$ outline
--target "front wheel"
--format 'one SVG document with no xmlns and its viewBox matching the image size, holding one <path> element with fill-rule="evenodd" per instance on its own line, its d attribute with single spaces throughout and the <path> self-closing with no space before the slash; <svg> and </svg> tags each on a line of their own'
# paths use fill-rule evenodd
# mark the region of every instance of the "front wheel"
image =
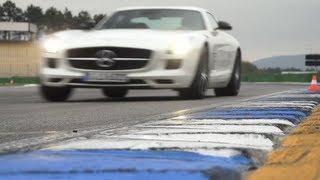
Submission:
<svg viewBox="0 0 320 180">
<path fill-rule="evenodd" d="M 61 102 L 65 101 L 70 97 L 72 90 L 70 87 L 51 87 L 43 85 L 41 85 L 40 88 L 40 92 L 43 98 L 48 101 L 55 102 Z"/>
<path fill-rule="evenodd" d="M 129 90 L 124 88 L 103 88 L 102 91 L 103 94 L 108 97 L 115 98 L 120 98 L 125 97 L 128 93 Z"/>
<path fill-rule="evenodd" d="M 227 87 L 223 88 L 218 88 L 214 89 L 216 96 L 237 96 L 239 93 L 241 85 L 241 55 L 242 54 L 238 53 L 233 71 L 231 79 Z"/>
<path fill-rule="evenodd" d="M 200 60 L 196 74 L 192 84 L 189 88 L 177 91 L 179 92 L 179 96 L 185 99 L 202 99 L 205 97 L 208 85 L 208 78 L 209 74 L 208 65 L 208 52 L 207 48 L 204 48 L 201 55 Z"/>
</svg>

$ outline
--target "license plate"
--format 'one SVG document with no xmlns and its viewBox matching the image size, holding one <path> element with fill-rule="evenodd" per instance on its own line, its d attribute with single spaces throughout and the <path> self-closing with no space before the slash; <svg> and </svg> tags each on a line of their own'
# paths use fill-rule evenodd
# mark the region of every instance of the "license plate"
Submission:
<svg viewBox="0 0 320 180">
<path fill-rule="evenodd" d="M 91 72 L 88 72 L 84 78 L 84 81 L 95 81 L 112 82 L 128 82 L 129 80 L 126 75 L 122 74 L 108 73 Z"/>
</svg>

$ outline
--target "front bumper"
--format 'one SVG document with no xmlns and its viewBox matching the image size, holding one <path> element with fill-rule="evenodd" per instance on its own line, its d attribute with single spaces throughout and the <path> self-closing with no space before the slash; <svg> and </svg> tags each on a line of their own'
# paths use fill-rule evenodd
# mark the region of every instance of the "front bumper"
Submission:
<svg viewBox="0 0 320 180">
<path fill-rule="evenodd" d="M 140 88 L 138 87 L 145 88 L 185 88 L 190 86 L 193 76 L 180 70 L 164 71 L 152 71 L 136 73 L 129 73 L 125 75 L 131 80 L 126 83 L 120 83 L 104 81 L 86 81 L 82 80 L 86 77 L 86 72 L 80 72 L 69 70 L 60 69 L 56 70 L 50 69 L 44 69 L 41 78 L 42 84 L 49 86 L 54 86 L 58 87 L 65 86 L 90 87 L 117 87 Z"/>
<path fill-rule="evenodd" d="M 43 85 L 57 87 L 68 86 L 75 87 L 92 88 L 115 87 L 125 87 L 131 89 L 139 88 L 144 89 L 152 88 L 159 89 L 177 89 L 190 87 L 196 72 L 199 56 L 200 56 L 197 50 L 189 52 L 184 58 L 176 57 L 162 53 L 154 53 L 152 57 L 145 68 L 133 70 L 124 70 L 118 71 L 114 70 L 110 71 L 74 69 L 65 58 L 60 58 L 57 68 L 50 68 L 44 63 L 42 64 L 41 75 L 41 81 Z M 122 83 L 103 81 L 86 81 L 84 80 L 88 72 L 114 73 L 127 75 L 125 76 L 130 80 L 126 83 Z M 169 59 L 179 59 L 181 60 L 181 64 L 180 68 L 171 70 L 166 68 L 166 65 Z M 44 58 L 53 58 L 55 54 L 44 54 Z"/>
</svg>

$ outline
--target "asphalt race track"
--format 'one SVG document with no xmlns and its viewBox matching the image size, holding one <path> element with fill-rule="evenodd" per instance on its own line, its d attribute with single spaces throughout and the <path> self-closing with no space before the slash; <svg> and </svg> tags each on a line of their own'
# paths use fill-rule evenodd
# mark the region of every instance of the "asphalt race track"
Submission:
<svg viewBox="0 0 320 180">
<path fill-rule="evenodd" d="M 82 89 L 76 90 L 71 100 L 64 103 L 47 103 L 40 98 L 36 87 L 0 87 L 0 144 L 12 142 L 23 139 L 46 136 L 53 136 L 60 133 L 71 133 L 84 131 L 90 129 L 111 129 L 124 127 L 128 127 L 142 123 L 150 122 L 158 120 L 163 116 L 178 115 L 183 115 L 184 111 L 180 110 L 185 110 L 204 107 L 209 105 L 216 106 L 230 104 L 250 98 L 289 90 L 305 88 L 305 86 L 301 85 L 261 84 L 244 84 L 240 96 L 236 97 L 215 97 L 212 91 L 210 90 L 206 99 L 202 100 L 182 100 L 177 97 L 175 91 L 163 90 L 139 90 L 131 91 L 127 98 L 117 99 L 104 98 L 100 90 L 90 89 Z"/>
<path fill-rule="evenodd" d="M 101 98 L 98 91 L 90 90 L 78 91 L 71 101 L 63 103 L 47 103 L 40 99 L 36 92 L 36 87 L 26 87 L 0 88 L 8 96 L 1 98 L 9 104 L 2 103 L 3 108 L 2 117 L 7 124 L 12 125 L 2 133 L 3 141 L 0 145 L 0 179 L 142 179 L 243 179 L 257 172 L 260 178 L 259 171 L 263 165 L 269 152 L 277 152 L 283 139 L 287 137 L 287 141 L 283 141 L 285 147 L 290 141 L 293 146 L 298 142 L 297 136 L 300 131 L 291 134 L 292 130 L 298 126 L 301 128 L 300 132 L 305 132 L 307 126 L 302 126 L 311 113 L 318 120 L 316 109 L 320 102 L 320 93 L 307 91 L 303 85 L 245 84 L 239 97 L 216 97 L 210 94 L 205 100 L 190 101 L 178 99 L 173 91 L 133 91 L 129 98 L 117 99 Z M 304 141 L 305 137 L 310 137 L 306 142 L 316 142 L 314 135 L 308 136 L 299 136 Z M 267 169 L 263 176 L 266 180 L 270 174 Z M 308 132 L 314 132 L 317 128 L 312 126 Z"/>
</svg>

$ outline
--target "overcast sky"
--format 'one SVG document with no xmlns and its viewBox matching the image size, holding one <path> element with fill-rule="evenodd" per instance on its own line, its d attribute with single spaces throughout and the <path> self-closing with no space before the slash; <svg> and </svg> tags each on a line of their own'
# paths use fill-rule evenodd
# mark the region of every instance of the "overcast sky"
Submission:
<svg viewBox="0 0 320 180">
<path fill-rule="evenodd" d="M 116 8 L 127 6 L 154 6 L 158 5 L 171 6 L 183 5 L 184 6 L 196 6 L 203 7 L 212 11 L 219 19 L 228 21 L 235 27 L 232 33 L 240 42 L 244 52 L 245 59 L 251 61 L 261 58 L 277 55 L 288 55 L 315 52 L 320 52 L 320 0 L 12 0 L 20 7 L 25 8 L 30 4 L 38 5 L 44 8 L 54 6 L 62 10 L 66 7 L 75 12 L 82 10 L 87 10 L 91 13 L 104 13 L 109 14 Z M 0 0 L 0 4 L 6 1 Z"/>
</svg>

